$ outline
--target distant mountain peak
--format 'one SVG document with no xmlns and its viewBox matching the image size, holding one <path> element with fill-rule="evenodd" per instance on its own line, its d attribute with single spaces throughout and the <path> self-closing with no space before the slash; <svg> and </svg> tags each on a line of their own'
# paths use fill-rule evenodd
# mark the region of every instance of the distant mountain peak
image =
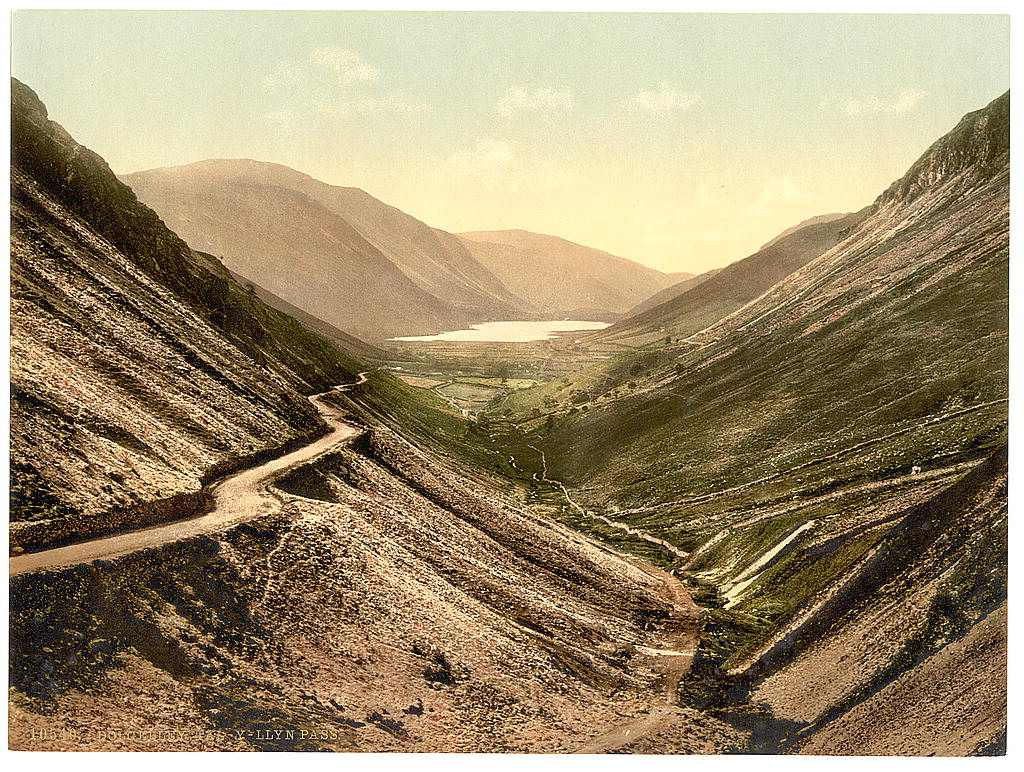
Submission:
<svg viewBox="0 0 1024 772">
<path fill-rule="evenodd" d="M 248 277 L 282 299 L 338 327 L 373 339 L 454 329 L 472 322 L 513 317 L 525 306 L 452 235 L 437 230 L 360 189 L 329 184 L 282 164 L 251 159 L 209 159 L 184 165 L 138 172 L 121 177 L 194 247 L 220 256 L 228 267 Z"/>
<path fill-rule="evenodd" d="M 530 301 L 543 313 L 550 315 L 578 315 L 584 308 L 589 317 L 613 318 L 654 294 L 677 282 L 678 278 L 628 259 L 560 237 L 518 229 L 468 231 L 457 235 L 476 258 L 496 274 L 513 293 Z"/>
</svg>

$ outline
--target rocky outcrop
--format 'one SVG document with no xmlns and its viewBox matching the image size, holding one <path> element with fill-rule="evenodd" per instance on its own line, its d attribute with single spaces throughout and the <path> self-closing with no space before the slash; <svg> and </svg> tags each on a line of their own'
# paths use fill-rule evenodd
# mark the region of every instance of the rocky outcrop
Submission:
<svg viewBox="0 0 1024 772">
<path fill-rule="evenodd" d="M 897 181 L 878 198 L 876 205 L 883 206 L 893 203 L 907 203 L 925 191 L 936 188 L 952 177 L 963 175 L 962 182 L 965 188 L 985 183 L 1003 172 L 1008 165 L 1010 149 L 1010 93 L 1007 91 L 984 108 L 967 114 L 953 130 L 933 144 L 901 179 Z"/>
</svg>

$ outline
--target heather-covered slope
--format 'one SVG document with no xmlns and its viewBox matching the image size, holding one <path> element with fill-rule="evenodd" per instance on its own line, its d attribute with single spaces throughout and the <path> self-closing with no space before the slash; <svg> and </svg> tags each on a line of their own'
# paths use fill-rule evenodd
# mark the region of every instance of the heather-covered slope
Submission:
<svg viewBox="0 0 1024 772">
<path fill-rule="evenodd" d="M 31 739 L 31 730 L 47 723 L 83 736 L 75 750 L 186 750 L 571 751 L 624 716 L 643 714 L 652 680 L 643 669 L 626 668 L 640 643 L 657 646 L 668 608 L 659 580 L 568 530 L 545 523 L 462 477 L 441 459 L 425 455 L 380 428 L 359 447 L 333 454 L 281 481 L 281 511 L 231 530 L 90 566 L 16 577 L 12 589 L 12 748 L 70 748 L 65 735 Z M 718 722 L 704 720 L 689 742 L 691 750 L 710 750 L 735 735 Z"/>
<path fill-rule="evenodd" d="M 47 118 L 45 109 L 30 89 L 13 80 L 11 379 L 12 518 L 17 542 L 34 543 L 38 534 L 63 539 L 114 525 L 186 513 L 195 505 L 201 479 L 237 460 L 321 431 L 322 424 L 304 395 L 352 379 L 360 367 L 352 357 L 243 290 L 217 261 L 194 253 L 124 186 L 101 160 Z"/>
<path fill-rule="evenodd" d="M 522 304 L 451 235 L 435 229 L 355 188 L 331 186 L 282 165 L 241 159 L 223 159 L 127 174 L 122 179 L 193 247 L 219 255 L 229 267 L 308 312 L 346 330 L 376 338 L 436 331 L 476 321 L 514 316 Z"/>
<path fill-rule="evenodd" d="M 657 292 L 690 276 L 664 273 L 617 256 L 556 237 L 519 230 L 463 232 L 459 237 L 476 259 L 489 269 L 514 293 L 548 316 L 568 316 L 578 318 L 604 318 L 620 314 Z"/>
</svg>

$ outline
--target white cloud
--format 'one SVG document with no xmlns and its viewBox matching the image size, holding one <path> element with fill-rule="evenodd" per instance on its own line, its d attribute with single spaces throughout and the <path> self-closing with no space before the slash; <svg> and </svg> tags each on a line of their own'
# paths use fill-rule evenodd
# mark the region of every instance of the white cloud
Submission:
<svg viewBox="0 0 1024 772">
<path fill-rule="evenodd" d="M 770 180 L 764 184 L 759 195 L 750 211 L 752 215 L 765 216 L 773 213 L 776 203 L 792 203 L 806 200 L 807 196 L 790 176 L 785 176 Z"/>
<path fill-rule="evenodd" d="M 666 117 L 678 111 L 686 111 L 701 101 L 701 94 L 695 91 L 691 92 L 680 91 L 668 83 L 661 83 L 659 90 L 644 90 L 630 97 L 623 102 L 623 109 L 631 113 L 642 113 Z"/>
<path fill-rule="evenodd" d="M 478 171 L 500 169 L 509 167 L 512 163 L 515 155 L 513 146 L 510 142 L 503 140 L 496 140 L 489 138 L 480 138 L 475 144 L 473 148 L 456 152 L 449 157 L 449 163 L 462 169 L 473 171 Z"/>
<path fill-rule="evenodd" d="M 875 114 L 903 115 L 913 110 L 926 95 L 923 91 L 907 88 L 897 93 L 886 96 L 875 95 L 859 97 L 854 97 L 847 95 L 831 95 L 824 98 L 821 103 L 821 108 L 828 109 L 837 108 L 849 115 L 856 116 Z"/>
<path fill-rule="evenodd" d="M 501 190 L 505 194 L 514 194 L 525 191 L 536 193 L 561 189 L 577 181 L 572 171 L 547 158 L 542 157 L 526 146 L 503 139 L 484 137 L 473 142 L 470 146 L 452 153 L 441 173 L 448 179 L 448 183 L 459 187 L 471 184 L 487 191 Z"/>
<path fill-rule="evenodd" d="M 533 89 L 523 86 L 513 86 L 508 89 L 495 105 L 498 113 L 506 117 L 525 112 L 540 113 L 570 112 L 573 108 L 574 102 L 572 93 L 566 89 L 557 89 L 544 87 Z"/>
<path fill-rule="evenodd" d="M 358 53 L 350 50 L 329 47 L 315 48 L 310 54 L 311 61 L 334 75 L 341 86 L 359 82 L 372 82 L 377 80 L 379 76 L 379 69 L 365 62 Z"/>
<path fill-rule="evenodd" d="M 302 118 L 320 116 L 333 117 L 382 115 L 386 114 L 407 115 L 430 112 L 431 105 L 409 100 L 397 92 L 381 92 L 378 83 L 382 75 L 377 67 L 365 61 L 357 51 L 333 47 L 314 48 L 303 60 L 287 64 L 264 78 L 264 87 L 279 96 L 278 108 L 266 114 L 266 120 L 279 126 L 286 127 Z"/>
</svg>

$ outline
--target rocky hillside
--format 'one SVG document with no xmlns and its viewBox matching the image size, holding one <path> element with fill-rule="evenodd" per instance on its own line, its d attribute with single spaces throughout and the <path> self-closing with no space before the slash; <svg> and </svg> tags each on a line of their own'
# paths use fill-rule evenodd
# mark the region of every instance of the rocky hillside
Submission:
<svg viewBox="0 0 1024 772">
<path fill-rule="evenodd" d="M 12 582 L 11 748 L 60 750 L 272 750 L 570 752 L 625 720 L 643 718 L 658 684 L 638 647 L 658 647 L 670 614 L 662 580 L 580 536 L 536 517 L 464 476 L 444 458 L 420 451 L 380 427 L 357 446 L 325 457 L 280 481 L 281 511 L 226 531 L 74 569 L 21 575 Z M 743 740 L 732 727 L 690 711 L 689 752 L 735 747 Z"/>
<path fill-rule="evenodd" d="M 11 344 L 11 511 L 16 545 L 68 539 L 89 531 L 190 512 L 203 479 L 243 459 L 321 431 L 321 421 L 304 396 L 352 379 L 361 366 L 348 353 L 267 306 L 235 282 L 224 267 L 207 256 L 194 253 L 121 183 L 98 156 L 75 142 L 60 126 L 48 120 L 45 108 L 28 86 L 12 81 Z"/>
<path fill-rule="evenodd" d="M 688 278 L 693 274 L 666 274 L 620 257 L 556 237 L 519 230 L 466 232 L 459 235 L 476 259 L 497 275 L 510 290 L 547 316 L 602 320 L 622 313 L 657 292 Z"/>
<path fill-rule="evenodd" d="M 813 222 L 767 245 L 732 283 L 749 293 L 776 268 L 781 275 L 745 301 L 712 277 L 646 314 L 702 292 L 685 338 L 673 334 L 542 386 L 511 394 L 479 420 L 470 420 L 438 395 L 357 363 L 349 350 L 374 356 L 377 350 L 324 323 L 285 316 L 293 301 L 274 287 L 240 284 L 220 260 L 189 248 L 94 155 L 51 121 L 33 92 L 15 80 L 12 113 L 12 509 L 14 545 L 37 547 L 196 512 L 203 483 L 245 462 L 253 463 L 253 513 L 90 562 L 40 562 L 11 576 L 9 746 L 18 750 L 282 750 L 762 753 L 959 755 L 1003 753 L 1006 733 L 1006 669 L 1009 94 L 967 117 L 856 219 Z M 365 257 L 406 293 L 427 295 L 440 314 L 463 313 L 419 286 L 353 225 L 306 192 L 255 182 L 226 194 L 213 217 L 261 228 L 259 213 L 313 219 L 320 244 Z M 355 386 L 317 398 L 354 438 L 279 474 L 270 490 L 257 462 L 325 429 L 306 395 L 357 377 Z M 568 255 L 585 248 L 527 234 L 520 249 Z M 284 250 L 289 234 L 271 229 L 266 244 Z"/>
<path fill-rule="evenodd" d="M 907 510 L 879 542 L 832 591 L 813 600 L 744 663 L 737 663 L 737 670 L 751 674 L 758 681 L 752 699 L 770 705 L 778 717 L 807 725 L 800 751 L 809 753 L 897 755 L 929 750 L 939 756 L 990 753 L 1005 745 L 1006 695 L 1007 468 L 1005 447 L 957 482 Z M 818 538 L 818 550 L 830 545 Z"/>
<path fill-rule="evenodd" d="M 452 235 L 437 230 L 355 188 L 332 186 L 282 165 L 239 159 L 224 159 L 134 173 L 121 178 L 194 248 L 218 255 L 227 266 L 289 302 L 335 326 L 374 339 L 458 328 L 471 322 L 515 316 L 525 306 Z"/>
<path fill-rule="evenodd" d="M 984 108 L 967 114 L 953 130 L 938 140 L 907 172 L 879 197 L 877 204 L 884 207 L 895 204 L 907 204 L 923 194 L 934 191 L 936 186 L 959 180 L 963 183 L 985 184 L 1005 175 L 1010 150 L 1009 143 L 1010 98 L 1008 92 Z"/>
<path fill-rule="evenodd" d="M 9 746 L 25 750 L 231 750 L 572 751 L 665 701 L 656 654 L 668 635 L 694 637 L 692 603 L 679 583 L 524 509 L 479 468 L 468 479 L 464 459 L 443 455 L 479 430 L 435 394 L 421 391 L 420 403 L 400 405 L 411 424 L 406 437 L 430 436 L 430 449 L 417 447 L 383 426 L 362 426 L 358 445 L 336 449 L 252 494 L 261 501 L 251 518 L 207 530 L 141 529 L 145 547 L 71 565 L 75 557 L 12 563 Z M 14 166 L 12 178 L 12 507 L 15 541 L 33 547 L 196 512 L 202 482 L 247 461 L 258 475 L 262 458 L 324 429 L 305 394 L 354 379 L 360 366 L 343 351 L 261 301 L 262 288 L 240 286 L 218 260 L 189 249 L 92 154 L 50 121 L 33 91 L 14 81 Z M 742 745 L 738 731 L 693 712 L 687 749 L 696 753 Z M 374 396 L 399 383 L 376 371 L 352 388 L 368 408 L 335 391 L 320 400 L 371 417 Z"/>
</svg>

